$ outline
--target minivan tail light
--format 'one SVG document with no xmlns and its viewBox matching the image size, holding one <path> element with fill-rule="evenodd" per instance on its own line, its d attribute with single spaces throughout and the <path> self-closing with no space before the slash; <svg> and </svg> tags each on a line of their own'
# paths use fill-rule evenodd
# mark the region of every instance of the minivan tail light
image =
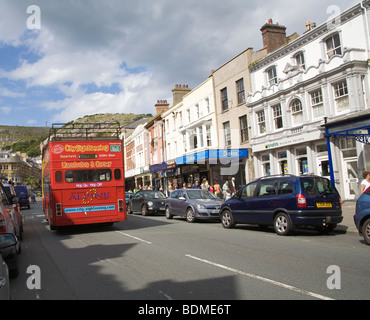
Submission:
<svg viewBox="0 0 370 320">
<path fill-rule="evenodd" d="M 307 206 L 307 201 L 305 197 L 300 192 L 297 196 L 297 206 L 300 208 L 306 208 Z"/>
<path fill-rule="evenodd" d="M 62 216 L 62 205 L 61 203 L 57 203 L 56 206 L 56 215 L 58 216 Z"/>
<path fill-rule="evenodd" d="M 123 212 L 124 210 L 124 203 L 122 199 L 119 199 L 118 202 L 118 208 L 119 212 Z"/>
</svg>

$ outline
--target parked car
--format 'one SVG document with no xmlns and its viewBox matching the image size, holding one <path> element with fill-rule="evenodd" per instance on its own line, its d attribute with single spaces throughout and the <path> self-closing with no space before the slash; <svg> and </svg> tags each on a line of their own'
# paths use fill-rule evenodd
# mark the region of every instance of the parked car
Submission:
<svg viewBox="0 0 370 320">
<path fill-rule="evenodd" d="M 8 266 L 0 254 L 0 300 L 10 300 L 10 288 L 9 275 Z"/>
<path fill-rule="evenodd" d="M 243 187 L 230 199 L 226 201 L 221 207 L 220 216 L 222 224 L 224 228 L 232 228 L 238 223 L 251 224 L 255 224 L 263 226 L 273 226 L 278 235 L 287 235 L 297 227 L 302 226 L 312 226 L 322 233 L 327 233 L 333 230 L 343 219 L 340 198 L 339 194 L 329 179 L 317 176 L 303 176 L 285 175 L 283 176 L 267 177 L 261 178 L 248 184 Z"/>
<path fill-rule="evenodd" d="M 222 201 L 212 193 L 207 190 L 199 189 L 180 189 L 172 192 L 167 200 L 166 208 L 165 213 L 167 219 L 171 219 L 175 216 L 185 216 L 186 220 L 191 223 L 198 219 L 219 219 L 219 213 Z"/>
<path fill-rule="evenodd" d="M 5 261 L 7 265 L 9 270 L 9 274 L 11 278 L 15 277 L 19 274 L 18 267 L 18 255 L 21 251 L 21 247 L 20 243 L 16 237 L 13 233 L 3 233 L 1 234 L 0 235 L 0 254 Z"/>
<path fill-rule="evenodd" d="M 19 203 L 19 198 L 17 194 L 13 185 L 7 183 L 3 183 L 3 186 L 10 202 L 14 208 L 14 212 L 13 212 L 16 216 L 18 220 L 19 230 L 16 234 L 19 239 L 22 239 L 23 229 L 23 221 L 21 213 L 21 211 Z"/>
<path fill-rule="evenodd" d="M 165 211 L 166 196 L 160 191 L 150 190 L 141 190 L 136 193 L 134 197 L 130 199 L 127 208 L 127 213 L 140 212 L 144 216 Z"/>
<path fill-rule="evenodd" d="M 357 199 L 356 204 L 356 209 L 354 217 L 354 221 L 357 228 L 359 232 L 364 238 L 366 244 L 370 245 L 370 187 Z"/>
<path fill-rule="evenodd" d="M 29 210 L 30 208 L 30 202 L 29 195 L 28 191 L 27 186 L 21 185 L 16 185 L 18 186 L 14 186 L 15 191 L 19 199 L 19 204 L 20 208 L 25 207 L 27 207 Z"/>
<path fill-rule="evenodd" d="M 14 233 L 20 239 L 21 239 L 23 231 L 22 223 L 21 225 L 22 219 L 20 213 L 16 209 L 16 208 L 12 202 L 16 202 L 18 198 L 14 197 L 11 201 L 7 195 L 3 186 L 0 182 L 0 233 Z"/>
</svg>

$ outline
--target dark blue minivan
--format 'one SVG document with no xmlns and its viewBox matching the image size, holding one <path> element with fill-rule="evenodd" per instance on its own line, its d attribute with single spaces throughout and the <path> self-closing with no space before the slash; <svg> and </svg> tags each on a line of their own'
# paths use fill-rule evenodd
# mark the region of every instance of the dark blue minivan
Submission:
<svg viewBox="0 0 370 320">
<path fill-rule="evenodd" d="M 30 208 L 30 203 L 28 191 L 27 186 L 21 185 L 15 185 L 14 187 L 18 197 L 19 197 L 19 203 L 20 207 L 27 207 L 29 210 Z"/>
<path fill-rule="evenodd" d="M 230 199 L 223 203 L 221 207 L 220 214 L 221 221 L 224 228 L 233 228 L 237 223 L 246 224 L 254 224 L 264 226 L 273 226 L 278 235 L 287 235 L 298 226 L 312 226 L 322 233 L 327 233 L 333 230 L 343 219 L 340 199 L 340 195 L 332 183 L 327 178 L 316 176 L 304 176 L 284 175 L 282 176 L 273 176 L 261 178 L 248 184 L 243 187 Z"/>
</svg>

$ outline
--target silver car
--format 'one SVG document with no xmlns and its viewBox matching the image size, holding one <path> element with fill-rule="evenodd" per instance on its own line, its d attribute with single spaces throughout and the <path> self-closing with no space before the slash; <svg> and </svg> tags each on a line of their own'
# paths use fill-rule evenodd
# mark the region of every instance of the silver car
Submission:
<svg viewBox="0 0 370 320">
<path fill-rule="evenodd" d="M 10 294 L 9 275 L 8 267 L 7 265 L 3 259 L 1 255 L 0 256 L 0 300 L 9 300 L 10 298 Z"/>
<path fill-rule="evenodd" d="M 191 223 L 198 219 L 208 219 L 219 220 L 219 212 L 221 205 L 223 202 L 217 197 L 212 193 L 207 190 L 199 189 L 181 189 L 171 192 L 171 193 L 167 200 L 165 212 L 167 219 L 171 219 L 175 216 L 184 216 L 187 221 Z"/>
</svg>

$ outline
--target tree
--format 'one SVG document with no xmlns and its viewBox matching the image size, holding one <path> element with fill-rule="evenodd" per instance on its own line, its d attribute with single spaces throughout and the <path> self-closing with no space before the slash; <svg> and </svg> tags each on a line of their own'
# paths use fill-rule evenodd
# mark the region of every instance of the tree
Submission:
<svg viewBox="0 0 370 320">
<path fill-rule="evenodd" d="M 35 177 L 33 176 L 29 176 L 31 177 L 26 178 L 24 182 L 26 185 L 35 186 L 37 185 L 37 182 Z"/>
</svg>

